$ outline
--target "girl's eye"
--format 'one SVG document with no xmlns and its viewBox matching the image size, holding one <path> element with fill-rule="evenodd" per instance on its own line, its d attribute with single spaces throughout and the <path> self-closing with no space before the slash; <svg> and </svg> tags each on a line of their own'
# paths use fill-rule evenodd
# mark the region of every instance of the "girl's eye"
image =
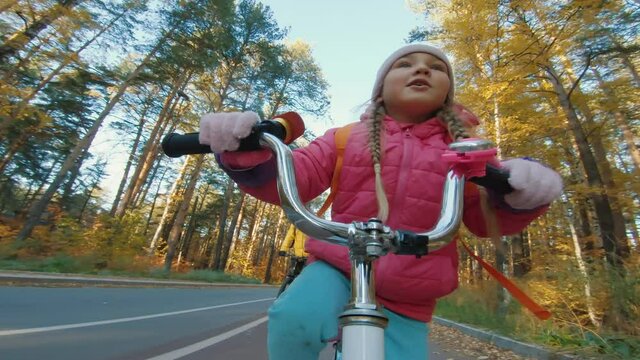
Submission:
<svg viewBox="0 0 640 360">
<path fill-rule="evenodd" d="M 433 64 L 429 67 L 431 67 L 431 69 L 439 71 L 446 72 L 446 67 L 441 64 Z"/>
<path fill-rule="evenodd" d="M 410 67 L 411 65 L 412 64 L 408 61 L 398 61 L 400 62 L 396 63 L 396 67 L 400 68 L 401 67 Z"/>
</svg>

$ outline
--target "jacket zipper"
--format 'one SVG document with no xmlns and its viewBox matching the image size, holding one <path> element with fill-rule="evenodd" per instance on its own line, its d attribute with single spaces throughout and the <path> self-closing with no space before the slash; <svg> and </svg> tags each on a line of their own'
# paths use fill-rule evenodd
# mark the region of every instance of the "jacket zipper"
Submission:
<svg viewBox="0 0 640 360">
<path fill-rule="evenodd" d="M 397 185 L 394 197 L 393 205 L 390 209 L 390 218 L 397 214 L 392 209 L 401 209 L 404 204 L 404 198 L 406 193 L 406 189 L 411 167 L 411 161 L 413 157 L 414 143 L 411 128 L 407 128 L 403 132 L 402 138 L 403 150 Z M 394 225 L 399 226 L 400 224 L 400 219 L 396 219 L 399 221 Z"/>
</svg>

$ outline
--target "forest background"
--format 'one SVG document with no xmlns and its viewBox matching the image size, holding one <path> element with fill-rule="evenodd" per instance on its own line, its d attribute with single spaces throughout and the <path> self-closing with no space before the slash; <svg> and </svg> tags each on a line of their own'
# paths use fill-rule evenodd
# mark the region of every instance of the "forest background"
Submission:
<svg viewBox="0 0 640 360">
<path fill-rule="evenodd" d="M 208 112 L 253 110 L 266 119 L 287 110 L 321 118 L 330 106 L 326 82 L 307 42 L 286 40 L 287 31 L 276 22 L 270 8 L 254 0 L 209 0 L 148 2 L 141 0 L 0 1 L 0 268 L 76 272 L 217 278 L 277 283 L 284 277 L 287 260 L 276 253 L 289 224 L 280 209 L 247 196 L 228 179 L 208 156 L 198 155 L 174 160 L 162 155 L 159 144 L 166 133 L 197 131 L 199 116 Z M 533 156 L 561 172 L 566 186 L 561 199 L 519 235 L 501 238 L 503 250 L 463 232 L 463 237 L 481 257 L 495 264 L 555 315 L 550 321 L 540 322 L 520 307 L 476 263 L 461 250 L 460 289 L 438 306 L 438 313 L 453 319 L 479 324 L 528 340 L 563 348 L 581 347 L 617 358 L 640 357 L 640 252 L 638 228 L 640 221 L 639 79 L 639 4 L 634 1 L 479 1 L 417 1 L 411 1 L 414 11 L 425 16 L 425 25 L 407 33 L 407 42 L 428 40 L 441 46 L 454 58 L 458 99 L 484 119 L 479 135 L 497 142 L 503 157 Z M 113 202 L 108 200 L 100 185 L 107 165 L 117 159 L 95 152 L 95 135 L 106 131 L 117 135 L 129 151 Z M 314 140 L 315 134 L 307 130 L 299 144 Z"/>
</svg>

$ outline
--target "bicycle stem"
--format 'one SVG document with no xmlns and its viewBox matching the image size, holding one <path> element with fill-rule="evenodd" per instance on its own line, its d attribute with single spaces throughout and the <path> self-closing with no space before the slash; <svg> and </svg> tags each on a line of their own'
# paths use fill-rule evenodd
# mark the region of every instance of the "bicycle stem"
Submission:
<svg viewBox="0 0 640 360">
<path fill-rule="evenodd" d="M 390 247 L 389 242 L 390 229 L 382 224 L 381 220 L 373 218 L 365 222 L 355 222 L 354 227 L 367 235 L 359 236 L 355 232 L 349 239 L 349 249 L 351 264 L 351 298 L 344 311 L 338 318 L 343 329 L 349 326 L 371 326 L 381 329 L 387 328 L 388 318 L 382 312 L 375 295 L 375 279 L 374 272 L 375 260 L 387 253 Z"/>
</svg>

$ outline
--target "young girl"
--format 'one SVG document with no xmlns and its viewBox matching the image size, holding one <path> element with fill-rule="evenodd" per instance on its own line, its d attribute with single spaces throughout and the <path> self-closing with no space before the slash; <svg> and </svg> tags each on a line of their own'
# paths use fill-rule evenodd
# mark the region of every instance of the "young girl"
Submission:
<svg viewBox="0 0 640 360">
<path fill-rule="evenodd" d="M 371 96 L 371 104 L 357 125 L 352 128 L 344 158 L 337 193 L 332 206 L 332 220 L 346 223 L 378 217 L 392 228 L 423 232 L 433 227 L 439 215 L 447 165 L 439 159 L 450 142 L 467 136 L 465 126 L 477 123 L 475 116 L 455 103 L 452 68 L 446 56 L 437 48 L 422 44 L 412 44 L 398 49 L 385 60 L 378 72 Z M 309 264 L 289 288 L 274 302 L 269 311 L 268 350 L 270 359 L 316 359 L 327 340 L 337 337 L 338 317 L 350 296 L 349 279 L 350 264 L 346 247 L 309 239 L 305 247 L 309 254 Z M 375 273 L 377 299 L 389 321 L 385 334 L 385 355 L 387 359 L 426 359 L 428 327 L 437 299 L 452 292 L 457 286 L 458 258 L 455 241 L 447 246 L 424 257 L 388 255 L 377 260 Z M 245 191 L 262 200 L 279 203 L 275 182 L 275 163 L 268 151 L 246 153 L 234 152 L 238 147 L 238 140 L 247 136 L 258 118 L 254 113 L 206 114 L 201 121 L 200 143 L 211 145 L 224 169 Z M 491 204 L 498 220 L 500 234 L 517 233 L 546 210 L 548 204 L 562 193 L 562 181 L 556 172 L 533 161 L 515 159 L 502 162 L 502 166 L 510 170 L 510 183 L 515 191 L 503 198 L 491 196 Z M 294 150 L 293 158 L 299 193 L 305 203 L 329 189 L 336 161 L 335 128 L 303 148 Z M 470 231 L 482 238 L 488 235 L 482 210 L 480 192 L 475 188 L 465 192 L 463 221 Z"/>
</svg>

